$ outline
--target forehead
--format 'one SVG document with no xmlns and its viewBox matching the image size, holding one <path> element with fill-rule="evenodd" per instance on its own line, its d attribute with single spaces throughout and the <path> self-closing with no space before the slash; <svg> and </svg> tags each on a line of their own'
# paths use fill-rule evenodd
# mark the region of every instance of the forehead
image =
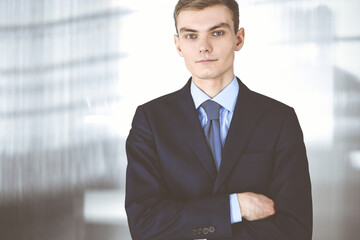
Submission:
<svg viewBox="0 0 360 240">
<path fill-rule="evenodd" d="M 215 5 L 213 6 L 207 7 L 201 10 L 192 9 L 188 9 L 182 10 L 179 14 L 177 18 L 177 25 L 178 29 L 184 28 L 188 28 L 200 31 L 208 29 L 220 23 L 227 23 L 233 28 L 233 22 L 232 18 L 233 18 L 231 11 L 226 6 L 222 5 Z"/>
</svg>

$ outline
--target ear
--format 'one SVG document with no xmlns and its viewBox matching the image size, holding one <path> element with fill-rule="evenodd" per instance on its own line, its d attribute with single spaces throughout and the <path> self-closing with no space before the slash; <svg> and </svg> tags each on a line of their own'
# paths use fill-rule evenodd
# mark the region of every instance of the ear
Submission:
<svg viewBox="0 0 360 240">
<path fill-rule="evenodd" d="M 174 37 L 174 41 L 176 49 L 178 53 L 182 58 L 183 56 L 183 54 L 181 50 L 180 43 L 179 35 L 175 34 Z"/>
<path fill-rule="evenodd" d="M 235 51 L 239 51 L 243 46 L 244 44 L 245 32 L 244 28 L 240 28 L 236 33 L 236 40 Z"/>
</svg>

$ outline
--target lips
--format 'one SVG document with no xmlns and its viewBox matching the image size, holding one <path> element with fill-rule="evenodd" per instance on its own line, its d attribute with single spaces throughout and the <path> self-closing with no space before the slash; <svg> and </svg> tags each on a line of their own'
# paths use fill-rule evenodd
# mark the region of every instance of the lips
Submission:
<svg viewBox="0 0 360 240">
<path fill-rule="evenodd" d="M 209 63 L 217 61 L 217 59 L 204 59 L 196 61 L 196 63 Z"/>
</svg>

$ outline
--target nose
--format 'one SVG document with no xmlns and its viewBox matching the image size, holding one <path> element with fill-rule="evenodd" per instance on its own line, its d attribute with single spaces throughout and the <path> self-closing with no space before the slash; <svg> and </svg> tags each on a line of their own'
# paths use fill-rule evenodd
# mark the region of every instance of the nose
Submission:
<svg viewBox="0 0 360 240">
<path fill-rule="evenodd" d="M 208 52 L 208 53 L 212 52 L 212 46 L 208 38 L 206 37 L 202 37 L 204 38 L 200 38 L 199 45 L 199 49 L 200 53 L 204 53 Z"/>
</svg>

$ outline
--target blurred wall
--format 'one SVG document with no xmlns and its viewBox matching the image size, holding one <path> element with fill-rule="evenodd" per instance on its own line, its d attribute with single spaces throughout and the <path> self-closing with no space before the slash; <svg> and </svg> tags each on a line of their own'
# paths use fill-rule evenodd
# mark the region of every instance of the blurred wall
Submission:
<svg viewBox="0 0 360 240">
<path fill-rule="evenodd" d="M 112 110 L 121 100 L 118 62 L 126 55 L 119 49 L 119 41 L 122 17 L 131 12 L 116 1 L 104 0 L 0 0 L 0 233 L 1 239 L 90 239 L 87 235 L 87 226 L 83 220 L 84 193 L 91 189 L 122 189 L 125 169 L 124 140 L 113 127 L 116 119 Z"/>
</svg>

